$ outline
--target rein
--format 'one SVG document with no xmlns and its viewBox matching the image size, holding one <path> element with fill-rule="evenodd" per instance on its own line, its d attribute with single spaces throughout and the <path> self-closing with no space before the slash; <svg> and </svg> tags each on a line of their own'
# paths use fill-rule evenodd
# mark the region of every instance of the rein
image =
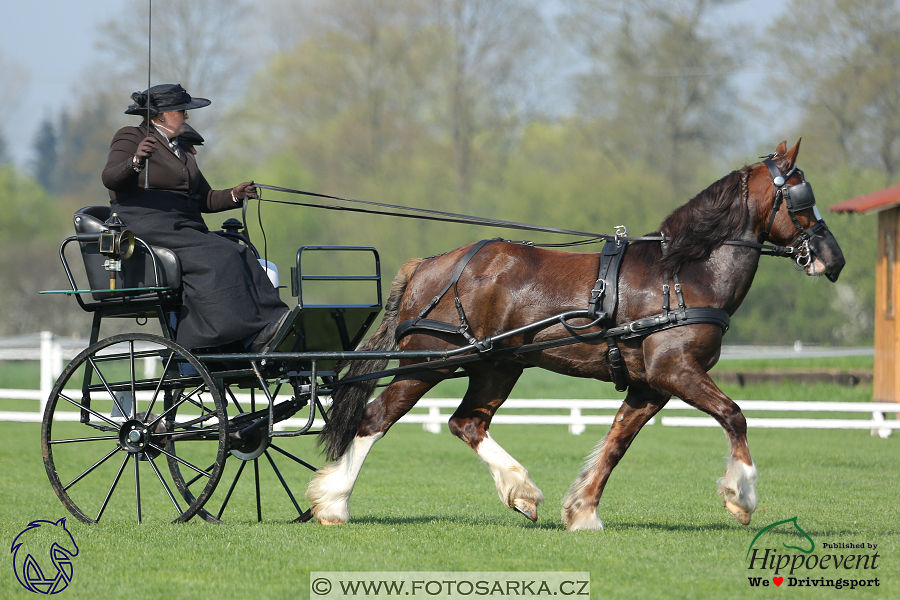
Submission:
<svg viewBox="0 0 900 600">
<path fill-rule="evenodd" d="M 330 205 L 265 199 L 260 196 L 259 201 L 298 206 L 380 215 L 474 225 L 568 235 L 587 236 L 589 239 L 563 245 L 574 245 L 616 240 L 639 241 L 661 241 L 665 238 L 661 235 L 628 237 L 617 234 L 602 234 L 545 226 L 528 224 L 421 208 L 401 206 L 336 196 L 257 183 L 253 184 L 258 188 L 300 195 L 387 208 L 397 211 L 410 211 L 423 214 L 414 214 Z"/>
<path fill-rule="evenodd" d="M 622 242 L 666 242 L 669 238 L 663 235 L 628 236 L 624 226 L 618 226 L 615 234 L 604 234 L 530 224 L 414 207 L 410 207 L 355 199 L 264 184 L 254 183 L 257 188 L 292 194 L 393 209 L 389 211 L 271 199 L 259 197 L 260 202 L 369 214 L 472 225 L 578 236 L 586 236 L 587 239 L 558 244 L 536 244 L 532 242 L 518 242 L 537 247 L 565 247 L 611 241 Z M 783 257 L 792 257 L 800 251 L 796 248 L 733 240 L 724 244 L 752 247 L 760 250 L 763 255 Z M 410 211 L 417 214 L 395 211 Z"/>
</svg>

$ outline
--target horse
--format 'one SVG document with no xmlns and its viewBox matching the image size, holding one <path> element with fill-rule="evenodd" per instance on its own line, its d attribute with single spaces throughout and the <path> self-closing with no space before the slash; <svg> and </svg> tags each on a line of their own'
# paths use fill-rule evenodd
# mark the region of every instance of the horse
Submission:
<svg viewBox="0 0 900 600">
<path fill-rule="evenodd" d="M 815 208 L 812 188 L 795 166 L 800 140 L 789 151 L 783 141 L 767 159 L 732 172 L 674 211 L 662 222 L 655 242 L 637 241 L 628 244 L 618 274 L 618 302 L 609 322 L 618 325 L 638 322 L 668 305 L 670 282 L 674 281 L 680 307 L 708 307 L 733 316 L 750 289 L 761 255 L 775 243 L 780 252 L 794 257 L 808 276 L 823 276 L 835 282 L 845 262 L 840 247 Z M 349 497 L 370 448 L 429 390 L 461 368 L 468 374 L 468 389 L 449 421 L 450 432 L 466 443 L 489 468 L 502 503 L 535 522 L 543 496 L 525 468 L 494 441 L 488 430 L 492 419 L 526 367 L 538 367 L 569 376 L 613 381 L 617 370 L 602 338 L 554 347 L 552 343 L 531 351 L 505 356 L 503 360 L 483 360 L 431 369 L 424 358 L 401 359 L 403 368 L 371 403 L 376 380 L 358 381 L 360 377 L 384 369 L 388 360 L 345 361 L 334 368 L 339 371 L 350 365 L 342 381 L 357 378 L 353 384 L 336 385 L 328 421 L 320 435 L 329 463 L 317 472 L 306 490 L 313 516 L 323 525 L 341 524 L 349 521 Z M 492 241 L 471 254 L 472 244 L 429 259 L 411 259 L 403 265 L 393 282 L 380 326 L 358 349 L 371 351 L 452 349 L 466 345 L 459 332 L 411 330 L 397 342 L 398 324 L 421 315 L 430 302 L 433 319 L 448 322 L 466 319 L 469 338 L 483 340 L 585 305 L 597 277 L 600 254 L 543 249 L 520 243 Z M 562 501 L 562 520 L 568 530 L 604 529 L 597 510 L 607 479 L 643 426 L 674 396 L 715 418 L 727 435 L 730 451 L 724 474 L 716 484 L 725 507 L 742 525 L 748 525 L 757 504 L 755 467 L 748 446 L 746 420 L 738 405 L 720 390 L 707 373 L 718 361 L 724 329 L 722 321 L 691 323 L 612 341 L 620 354 L 619 378 L 628 390 L 609 430 L 590 455 Z M 584 317 L 515 335 L 494 343 L 494 349 L 563 339 L 576 324 L 590 333 L 602 327 Z M 455 283 L 456 302 L 440 293 L 460 264 L 464 267 Z"/>
</svg>

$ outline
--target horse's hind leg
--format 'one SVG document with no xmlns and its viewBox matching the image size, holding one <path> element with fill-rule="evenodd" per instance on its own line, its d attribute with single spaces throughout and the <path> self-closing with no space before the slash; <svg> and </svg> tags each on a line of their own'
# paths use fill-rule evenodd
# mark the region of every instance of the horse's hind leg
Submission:
<svg viewBox="0 0 900 600">
<path fill-rule="evenodd" d="M 468 388 L 462 402 L 449 421 L 450 431 L 473 449 L 490 470 L 500 499 L 508 507 L 518 511 L 531 520 L 537 521 L 537 506 L 543 502 L 543 494 L 531 480 L 526 469 L 500 446 L 490 435 L 488 429 L 493 415 L 510 393 L 523 370 L 521 366 L 510 364 L 498 365 L 480 364 L 467 369 L 470 379 Z"/>
<path fill-rule="evenodd" d="M 640 430 L 668 401 L 668 397 L 652 391 L 636 391 L 630 388 L 625 400 L 617 413 L 610 429 L 585 462 L 582 472 L 572 485 L 563 501 L 562 519 L 568 531 L 585 529 L 602 530 L 603 526 L 596 512 L 605 486 L 612 471 L 621 459 Z"/>
<path fill-rule="evenodd" d="M 396 421 L 400 419 L 424 394 L 446 376 L 436 370 L 395 379 L 378 397 L 366 406 L 365 413 L 353 439 L 338 460 L 318 470 L 307 488 L 306 496 L 310 501 L 312 514 L 321 523 L 327 525 L 343 524 L 349 520 L 349 499 L 358 476 L 365 460 L 372 447 Z"/>
</svg>

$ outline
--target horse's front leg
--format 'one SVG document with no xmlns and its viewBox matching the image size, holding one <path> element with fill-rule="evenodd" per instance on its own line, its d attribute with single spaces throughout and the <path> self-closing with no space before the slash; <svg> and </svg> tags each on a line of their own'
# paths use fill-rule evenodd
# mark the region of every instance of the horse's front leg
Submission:
<svg viewBox="0 0 900 600">
<path fill-rule="evenodd" d="M 428 373 L 425 381 L 407 378 L 395 380 L 373 401 L 366 406 L 363 418 L 352 441 L 338 460 L 318 470 L 307 488 L 306 496 L 310 501 L 312 514 L 321 523 L 327 525 L 343 524 L 350 519 L 349 499 L 366 457 L 373 446 L 397 420 L 407 413 L 422 396 L 437 383 L 438 377 L 436 373 Z"/>
<path fill-rule="evenodd" d="M 597 514 L 598 505 L 608 478 L 640 430 L 668 401 L 668 397 L 649 390 L 638 391 L 631 387 L 624 402 L 617 413 L 613 425 L 585 462 L 582 472 L 571 486 L 563 501 L 562 519 L 568 531 L 586 529 L 603 530 L 603 525 Z"/>
<path fill-rule="evenodd" d="M 757 472 L 749 451 L 746 420 L 738 405 L 721 391 L 701 366 L 689 366 L 681 369 L 662 369 L 659 376 L 654 378 L 654 384 L 681 398 L 687 403 L 715 418 L 725 432 L 729 442 L 730 454 L 724 475 L 718 479 L 718 494 L 723 496 L 725 508 L 743 525 L 748 525 L 757 506 L 756 484 Z"/>
</svg>

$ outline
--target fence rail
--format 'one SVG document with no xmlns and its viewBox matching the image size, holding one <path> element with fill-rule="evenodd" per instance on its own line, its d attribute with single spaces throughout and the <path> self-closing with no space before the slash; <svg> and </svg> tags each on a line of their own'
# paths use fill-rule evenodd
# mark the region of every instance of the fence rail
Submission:
<svg viewBox="0 0 900 600">
<path fill-rule="evenodd" d="M 745 401 L 738 402 L 747 416 L 748 426 L 755 428 L 870 429 L 872 434 L 887 438 L 894 429 L 900 429 L 900 420 L 885 418 L 890 413 L 900 413 L 900 403 Z M 40 422 L 53 383 L 62 370 L 64 360 L 72 358 L 85 347 L 85 342 L 57 339 L 48 331 L 38 335 L 0 340 L 0 360 L 40 360 L 40 389 L 0 389 L 0 399 L 38 400 L 38 411 L 0 411 L 0 421 Z M 622 401 L 613 399 L 508 399 L 503 406 L 504 410 L 525 411 L 558 411 L 554 414 L 528 413 L 510 414 L 502 411 L 492 419 L 492 424 L 520 424 L 565 425 L 572 434 L 582 434 L 587 426 L 610 426 Z M 415 411 L 404 416 L 399 423 L 421 424 L 425 430 L 438 433 L 459 404 L 458 399 L 426 398 L 416 404 L 416 409 L 427 409 L 427 413 Z M 715 420 L 707 416 L 679 416 L 664 414 L 674 411 L 695 410 L 681 400 L 671 400 L 660 415 L 660 425 L 675 427 L 717 427 Z M 807 413 L 836 413 L 865 414 L 871 418 L 807 418 L 761 417 L 751 416 L 756 412 Z M 744 358 L 751 354 L 745 349 L 725 350 L 722 358 Z M 279 424 L 278 428 L 297 428 L 306 424 L 299 420 L 289 419 Z M 804 351 L 795 347 L 793 356 L 804 356 L 808 353 L 822 356 L 826 351 L 821 349 Z M 78 412 L 58 412 L 56 418 L 77 420 Z M 871 349 L 846 349 L 845 354 L 858 355 L 871 354 Z M 585 414 L 585 411 L 613 411 L 613 414 Z M 80 390 L 70 390 L 71 397 L 78 397 Z M 773 352 L 760 349 L 762 355 L 771 356 Z M 838 351 L 827 351 L 832 356 Z M 654 417 L 649 424 L 657 423 Z"/>
</svg>

